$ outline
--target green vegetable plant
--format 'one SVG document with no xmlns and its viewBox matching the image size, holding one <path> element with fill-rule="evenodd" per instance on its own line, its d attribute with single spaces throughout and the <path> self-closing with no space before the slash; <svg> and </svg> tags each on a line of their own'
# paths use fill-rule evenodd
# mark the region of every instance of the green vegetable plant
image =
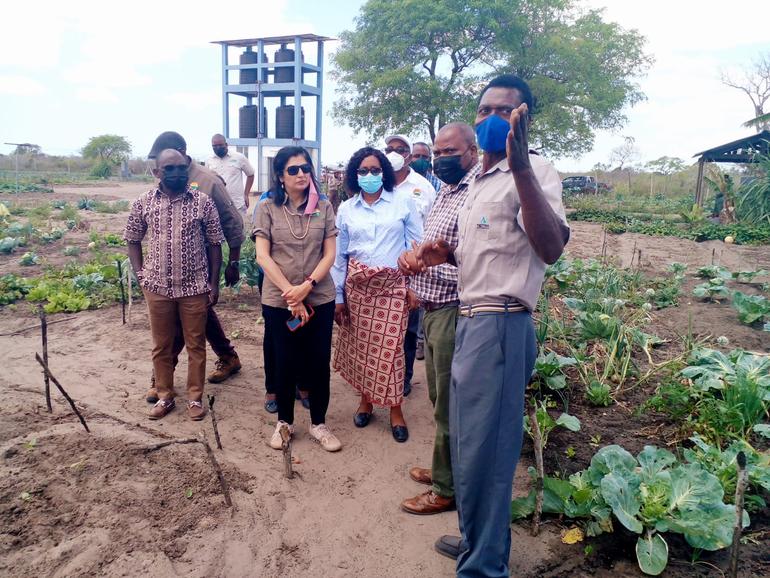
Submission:
<svg viewBox="0 0 770 578">
<path fill-rule="evenodd" d="M 558 418 L 554 419 L 547 410 L 554 406 L 553 402 L 546 400 L 537 401 L 536 411 L 536 415 L 542 441 L 542 449 L 546 448 L 549 436 L 552 431 L 558 427 L 562 427 L 570 431 L 575 432 L 580 430 L 580 421 L 574 416 L 565 413 L 561 413 Z M 524 417 L 524 430 L 532 437 L 533 433 L 531 428 L 529 414 Z"/>
<path fill-rule="evenodd" d="M 593 457 L 589 468 L 570 476 L 569 481 L 549 477 L 544 480 L 544 511 L 563 515 L 571 519 L 582 520 L 587 536 L 613 531 L 615 521 L 637 535 L 636 554 L 640 569 L 647 575 L 660 575 L 668 564 L 668 545 L 664 537 L 665 533 L 680 533 L 692 548 L 712 551 L 727 547 L 731 543 L 733 526 L 736 517 L 735 506 L 724 503 L 724 491 L 719 479 L 697 463 L 682 463 L 669 451 L 648 445 L 635 457 L 618 445 L 610 445 L 599 450 Z M 512 518 L 517 519 L 530 515 L 534 510 L 534 489 L 527 497 L 514 500 L 511 505 Z M 750 521 L 748 513 L 744 512 L 742 523 L 746 528 Z"/>
<path fill-rule="evenodd" d="M 36 265 L 40 263 L 40 257 L 36 253 L 32 252 L 26 252 L 19 261 L 19 264 L 23 266 L 31 266 Z"/>
<path fill-rule="evenodd" d="M 746 283 L 748 284 L 753 283 L 756 277 L 762 277 L 768 275 L 768 271 L 761 269 L 762 270 L 744 271 L 732 272 L 732 278 L 740 283 Z"/>
<path fill-rule="evenodd" d="M 748 325 L 758 324 L 766 320 L 770 320 L 770 299 L 760 295 L 748 295 L 735 290 L 732 294 L 732 305 L 738 313 L 738 317 L 741 322 Z"/>
<path fill-rule="evenodd" d="M 707 283 L 698 284 L 693 290 L 693 295 L 698 298 L 707 299 L 713 302 L 717 302 L 729 298 L 730 294 L 730 290 L 726 286 L 722 277 L 711 278 Z"/>
<path fill-rule="evenodd" d="M 612 397 L 612 391 L 608 383 L 596 380 L 592 380 L 586 389 L 586 397 L 591 405 L 599 407 L 609 407 L 614 401 Z"/>
</svg>

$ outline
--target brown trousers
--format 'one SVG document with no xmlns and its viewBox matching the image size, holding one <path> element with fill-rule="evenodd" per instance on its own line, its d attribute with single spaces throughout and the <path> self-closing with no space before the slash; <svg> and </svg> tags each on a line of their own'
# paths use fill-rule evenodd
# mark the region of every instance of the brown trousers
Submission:
<svg viewBox="0 0 770 578">
<path fill-rule="evenodd" d="M 188 355 L 187 394 L 189 400 L 199 401 L 203 396 L 206 358 L 206 343 L 205 332 L 208 309 L 208 294 L 173 299 L 144 290 L 144 294 L 148 307 L 153 343 L 152 357 L 156 388 L 160 399 L 169 399 L 175 397 L 174 384 L 175 353 L 174 344 L 177 328 L 181 327 Z"/>
</svg>

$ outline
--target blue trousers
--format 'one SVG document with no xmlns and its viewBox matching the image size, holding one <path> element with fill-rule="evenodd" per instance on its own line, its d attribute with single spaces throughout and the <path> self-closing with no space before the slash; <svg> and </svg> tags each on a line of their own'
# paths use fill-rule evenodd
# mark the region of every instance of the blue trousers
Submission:
<svg viewBox="0 0 770 578">
<path fill-rule="evenodd" d="M 493 578 L 509 576 L 508 563 L 511 545 L 510 526 L 510 507 L 513 479 L 522 444 L 525 388 L 530 379 L 537 353 L 535 334 L 530 312 L 513 313 L 483 313 L 468 317 L 460 317 L 458 321 L 450 387 L 449 424 L 451 457 L 460 530 L 465 548 L 457 560 L 457 576 L 464 578 Z"/>
</svg>

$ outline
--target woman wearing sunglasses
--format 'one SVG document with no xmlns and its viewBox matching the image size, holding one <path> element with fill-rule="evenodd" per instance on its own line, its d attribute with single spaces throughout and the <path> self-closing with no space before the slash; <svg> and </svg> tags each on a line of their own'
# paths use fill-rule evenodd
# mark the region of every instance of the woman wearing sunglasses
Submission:
<svg viewBox="0 0 770 578">
<path fill-rule="evenodd" d="M 300 383 L 309 389 L 311 425 L 310 434 L 326 451 L 339 451 L 341 444 L 324 423 L 330 397 L 330 366 L 332 330 L 335 308 L 335 287 L 329 272 L 335 259 L 337 230 L 333 208 L 327 198 L 319 195 L 311 157 L 303 147 L 290 146 L 280 149 L 273 160 L 274 182 L 269 197 L 261 201 L 256 208 L 254 233 L 257 261 L 265 273 L 262 300 L 266 339 L 271 339 L 273 361 L 277 388 L 278 422 L 270 441 L 271 448 L 281 449 L 280 429 L 285 424 L 294 433 L 295 384 Z"/>
<path fill-rule="evenodd" d="M 345 183 L 351 198 L 340 205 L 337 218 L 339 233 L 336 258 L 332 273 L 336 288 L 336 304 L 335 319 L 340 327 L 333 368 L 361 394 L 360 403 L 354 418 L 356 427 L 366 427 L 372 418 L 374 405 L 390 408 L 390 421 L 393 438 L 399 443 L 408 440 L 408 430 L 401 408 L 404 384 L 404 353 L 403 344 L 408 318 L 408 302 L 406 278 L 397 269 L 398 256 L 422 238 L 422 226 L 412 197 L 405 193 L 394 192 L 395 178 L 393 167 L 382 152 L 369 146 L 354 153 L 346 168 Z"/>
</svg>

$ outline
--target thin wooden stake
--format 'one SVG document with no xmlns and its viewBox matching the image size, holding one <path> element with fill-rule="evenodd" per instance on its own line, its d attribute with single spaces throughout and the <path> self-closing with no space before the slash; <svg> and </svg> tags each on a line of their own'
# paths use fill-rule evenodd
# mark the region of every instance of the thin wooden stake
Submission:
<svg viewBox="0 0 770 578">
<path fill-rule="evenodd" d="M 640 270 L 641 268 L 642 253 L 642 249 L 640 247 L 638 250 L 638 257 L 637 266 L 637 270 Z"/>
<path fill-rule="evenodd" d="M 536 494 L 535 503 L 535 508 L 532 519 L 531 532 L 531 536 L 537 536 L 539 532 L 539 526 L 542 512 L 544 495 L 544 474 L 542 437 L 537 419 L 537 409 L 536 404 L 533 399 L 533 403 L 528 404 L 529 421 L 533 439 L 537 477 L 535 483 Z"/>
<path fill-rule="evenodd" d="M 44 371 L 58 389 L 69 403 L 73 411 L 77 416 L 86 431 L 90 433 L 89 429 L 84 418 L 77 408 L 73 400 L 67 393 L 59 382 L 51 372 L 46 362 L 36 352 L 35 357 L 39 364 L 43 367 Z"/>
<path fill-rule="evenodd" d="M 748 476 L 746 465 L 746 457 L 744 452 L 740 451 L 737 455 L 738 475 L 736 487 L 735 500 L 736 516 L 731 550 L 729 576 L 732 578 L 737 578 L 740 542 L 740 538 L 743 526 L 743 515 L 744 495 L 747 484 Z"/>
<path fill-rule="evenodd" d="M 126 275 L 128 299 L 128 324 L 131 325 L 132 296 L 132 284 L 133 280 L 131 267 L 130 266 L 126 268 Z"/>
<path fill-rule="evenodd" d="M 43 359 L 46 365 L 48 364 L 48 351 L 47 320 L 44 308 L 43 308 L 42 304 L 38 306 L 38 311 L 41 322 L 41 329 L 42 343 Z M 50 380 L 48 375 L 45 371 L 44 374 L 45 398 L 48 413 L 52 413 L 52 408 L 50 390 Z"/>
<path fill-rule="evenodd" d="M 632 250 L 632 256 L 630 264 L 630 267 L 633 268 L 634 260 L 636 256 L 637 245 L 637 241 L 635 238 L 634 243 Z"/>
<path fill-rule="evenodd" d="M 125 325 L 126 323 L 126 299 L 125 295 L 122 264 L 120 260 L 116 260 L 118 272 L 120 290 L 122 311 L 122 324 Z"/>
<path fill-rule="evenodd" d="M 215 439 L 218 449 L 222 450 L 224 448 L 222 446 L 215 413 L 214 411 L 215 395 L 209 395 L 207 396 L 209 408 L 209 412 L 211 419 L 215 436 Z"/>
<path fill-rule="evenodd" d="M 231 508 L 233 506 L 229 490 L 229 487 L 224 477 L 224 475 L 207 440 L 201 434 L 200 438 L 200 442 L 204 447 L 208 457 L 217 475 L 222 492 L 223 492 L 226 505 Z"/>
<path fill-rule="evenodd" d="M 158 443 L 151 446 L 145 447 L 139 449 L 145 454 L 147 454 L 158 450 L 171 445 L 178 444 L 185 444 L 200 443 L 200 440 L 196 438 L 186 438 L 184 439 L 174 439 Z"/>
<path fill-rule="evenodd" d="M 287 479 L 293 479 L 294 475 L 292 464 L 291 448 L 291 435 L 288 426 L 282 425 L 280 429 L 280 433 L 282 440 L 282 449 L 284 461 L 285 475 Z"/>
<path fill-rule="evenodd" d="M 716 249 L 715 246 L 712 250 L 711 265 L 713 266 L 715 263 L 715 257 Z"/>
</svg>

